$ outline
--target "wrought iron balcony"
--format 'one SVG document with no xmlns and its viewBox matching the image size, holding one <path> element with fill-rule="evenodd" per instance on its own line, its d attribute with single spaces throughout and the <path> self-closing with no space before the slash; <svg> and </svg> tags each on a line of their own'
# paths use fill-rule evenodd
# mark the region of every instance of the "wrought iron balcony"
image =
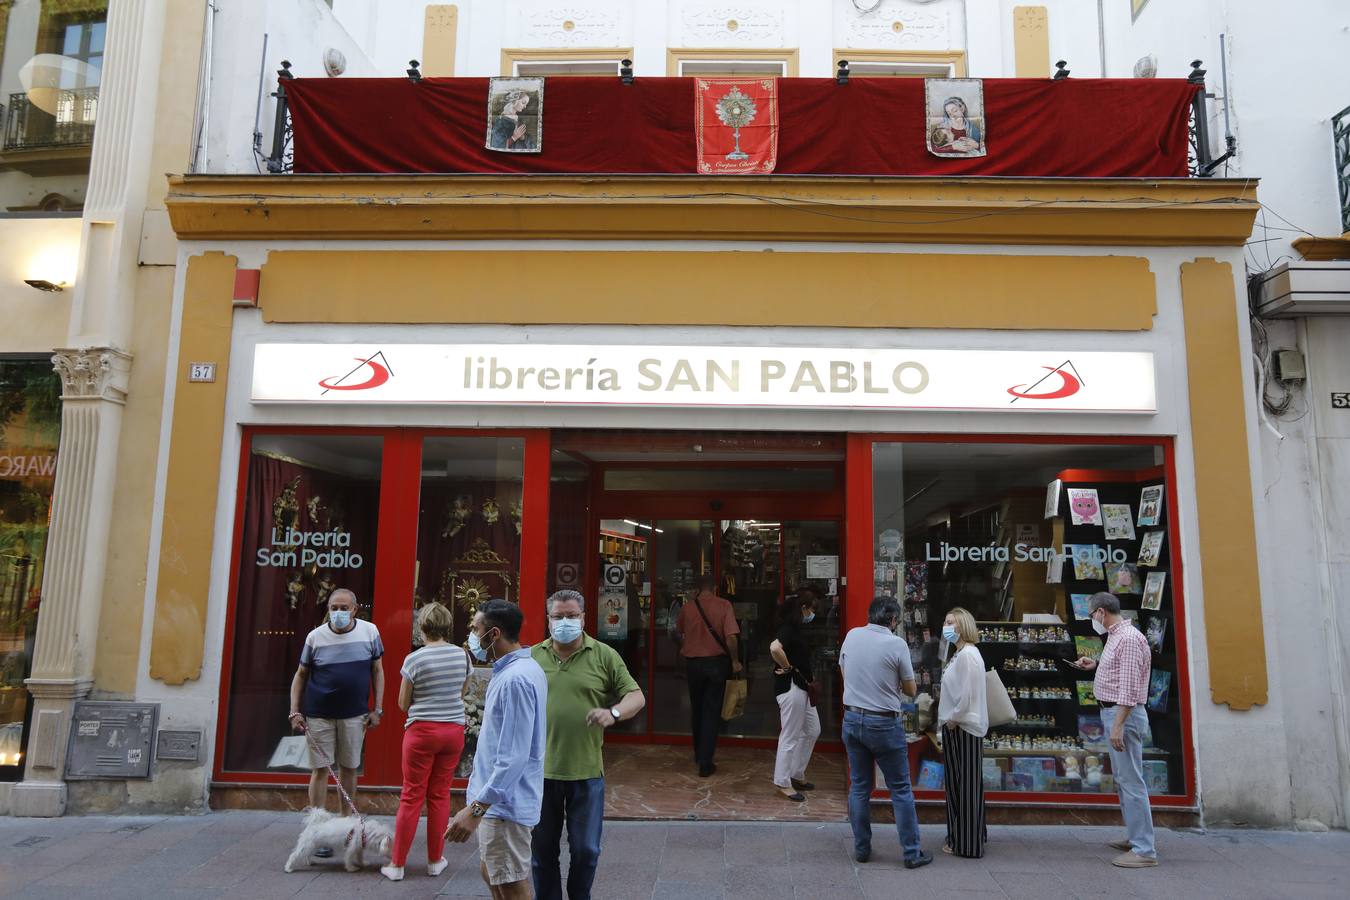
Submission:
<svg viewBox="0 0 1350 900">
<path fill-rule="evenodd" d="M 27 93 L 15 93 L 10 95 L 8 106 L 4 110 L 3 151 L 9 152 L 86 147 L 92 145 L 97 111 L 99 88 L 95 87 L 52 91 L 54 114 L 36 105 Z"/>
<path fill-rule="evenodd" d="M 1336 171 L 1341 213 L 1341 225 L 1343 232 L 1350 233 L 1350 107 L 1347 107 L 1332 117 L 1332 125 Z"/>
</svg>

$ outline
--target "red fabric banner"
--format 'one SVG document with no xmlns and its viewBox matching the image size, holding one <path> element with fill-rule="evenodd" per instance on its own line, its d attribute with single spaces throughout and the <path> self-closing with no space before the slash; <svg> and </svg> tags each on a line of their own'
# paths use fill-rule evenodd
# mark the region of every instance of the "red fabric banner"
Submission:
<svg viewBox="0 0 1350 900">
<path fill-rule="evenodd" d="M 1187 108 L 1199 86 L 1179 79 L 986 79 L 984 85 L 987 157 L 939 159 L 926 152 L 924 80 L 900 78 L 855 79 L 842 86 L 829 79 L 786 78 L 776 83 L 780 127 L 775 174 L 1090 177 L 1184 177 L 1187 173 Z M 626 86 L 616 78 L 569 77 L 548 79 L 544 150 L 537 154 L 500 154 L 483 148 L 488 82 L 487 78 L 405 79 L 295 79 L 286 84 L 292 110 L 296 173 L 474 173 L 693 174 L 697 172 L 694 78 L 641 78 Z"/>
<path fill-rule="evenodd" d="M 776 167 L 779 129 L 776 79 L 746 80 L 697 78 L 696 83 L 696 123 L 697 171 L 701 174 L 770 174 Z"/>
</svg>

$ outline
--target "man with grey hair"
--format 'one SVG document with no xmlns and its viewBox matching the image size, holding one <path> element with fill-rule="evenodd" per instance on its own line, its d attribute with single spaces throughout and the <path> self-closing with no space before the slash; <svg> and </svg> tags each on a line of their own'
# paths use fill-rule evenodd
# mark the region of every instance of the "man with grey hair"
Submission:
<svg viewBox="0 0 1350 900">
<path fill-rule="evenodd" d="M 1156 867 L 1157 861 L 1149 799 L 1142 766 L 1143 738 L 1149 731 L 1146 707 L 1152 657 L 1145 636 L 1122 616 L 1118 598 L 1110 593 L 1098 592 L 1089 599 L 1092 628 L 1105 638 L 1105 646 L 1099 661 L 1083 655 L 1076 661 L 1081 669 L 1096 670 L 1093 691 L 1099 705 L 1103 727 L 1109 736 L 1109 752 L 1128 840 L 1113 842 L 1109 845 L 1123 852 L 1112 860 L 1113 865 L 1125 868 Z"/>
<path fill-rule="evenodd" d="M 578 591 L 564 590 L 553 593 L 546 602 L 550 638 L 533 647 L 532 656 L 543 670 L 548 683 L 543 799 L 540 820 L 532 833 L 532 872 L 535 895 L 540 900 L 561 900 L 563 893 L 560 869 L 560 840 L 566 826 L 571 857 L 565 895 L 571 900 L 589 899 L 600 853 L 604 807 L 603 746 L 604 730 L 641 712 L 646 699 L 617 650 L 584 633 L 584 598 Z"/>
<path fill-rule="evenodd" d="M 326 620 L 307 635 L 290 691 L 290 724 L 294 730 L 304 729 L 325 759 L 318 759 L 311 749 L 310 807 L 326 808 L 328 772 L 325 762 L 338 767 L 343 788 L 354 798 L 366 729 L 378 726 L 383 714 L 384 675 L 381 662 L 384 650 L 378 628 L 371 622 L 356 618 L 357 600 L 353 591 L 340 587 L 329 594 Z"/>
</svg>

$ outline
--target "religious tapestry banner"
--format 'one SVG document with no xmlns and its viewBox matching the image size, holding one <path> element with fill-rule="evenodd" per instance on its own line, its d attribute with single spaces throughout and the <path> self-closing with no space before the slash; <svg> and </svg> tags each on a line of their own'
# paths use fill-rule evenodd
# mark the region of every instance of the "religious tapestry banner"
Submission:
<svg viewBox="0 0 1350 900">
<path fill-rule="evenodd" d="M 982 79 L 925 79 L 925 105 L 927 150 L 935 156 L 954 158 L 972 158 L 986 156 L 986 125 Z"/>
<path fill-rule="evenodd" d="M 697 171 L 701 174 L 768 174 L 773 172 L 777 163 L 779 126 L 777 79 L 697 79 L 696 83 L 696 121 Z"/>
<path fill-rule="evenodd" d="M 503 77 L 490 79 L 487 112 L 487 130 L 485 147 L 490 150 L 513 153 L 540 153 L 543 148 L 543 113 L 544 77 Z"/>
</svg>

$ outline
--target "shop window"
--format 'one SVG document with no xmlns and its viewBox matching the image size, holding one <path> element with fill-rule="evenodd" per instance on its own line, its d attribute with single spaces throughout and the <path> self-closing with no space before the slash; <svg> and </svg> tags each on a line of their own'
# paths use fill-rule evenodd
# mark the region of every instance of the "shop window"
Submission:
<svg viewBox="0 0 1350 900">
<path fill-rule="evenodd" d="M 1148 713 L 1152 735 L 1145 743 L 1144 766 L 1150 794 L 1186 795 L 1188 758 L 1183 736 L 1182 617 L 1174 602 L 1176 534 L 1167 497 L 1163 446 L 1149 445 L 886 442 L 874 444 L 874 590 L 903 598 L 905 640 L 909 643 L 920 690 L 940 697 L 942 669 L 939 637 L 945 614 L 956 605 L 968 609 L 979 623 L 983 661 L 1002 676 L 1019 714 L 1014 724 L 991 730 L 985 741 L 985 786 L 988 791 L 1063 794 L 1114 794 L 1114 780 L 1091 675 L 1067 666 L 1063 660 L 1101 653 L 1102 639 L 1094 634 L 1088 615 L 1088 597 L 1105 590 L 1118 596 L 1126 618 L 1143 631 L 1153 651 Z M 914 715 L 908 715 L 907 730 L 916 735 Z"/>
<path fill-rule="evenodd" d="M 40 596 L 60 428 L 60 381 L 47 359 L 37 360 L 0 360 L 0 780 L 17 780 L 21 772 L 31 708 L 24 680 L 29 675 L 41 601 Z"/>
<path fill-rule="evenodd" d="M 19 0 L 0 4 L 0 212 L 42 212 L 79 210 L 83 205 L 97 114 L 106 34 L 106 0 Z"/>
<path fill-rule="evenodd" d="M 359 618 L 372 619 L 383 439 L 374 436 L 258 434 L 252 437 L 248 453 L 238 571 L 233 607 L 233 637 L 223 769 L 236 772 L 293 771 L 305 768 L 287 722 L 290 686 L 307 633 L 325 621 L 328 597 L 338 587 L 355 592 Z"/>
<path fill-rule="evenodd" d="M 789 465 L 771 468 L 658 468 L 640 467 L 607 469 L 604 473 L 604 489 L 610 491 L 737 491 L 742 492 L 765 491 L 829 491 L 834 488 L 836 469 L 830 466 L 798 467 Z"/>
</svg>

